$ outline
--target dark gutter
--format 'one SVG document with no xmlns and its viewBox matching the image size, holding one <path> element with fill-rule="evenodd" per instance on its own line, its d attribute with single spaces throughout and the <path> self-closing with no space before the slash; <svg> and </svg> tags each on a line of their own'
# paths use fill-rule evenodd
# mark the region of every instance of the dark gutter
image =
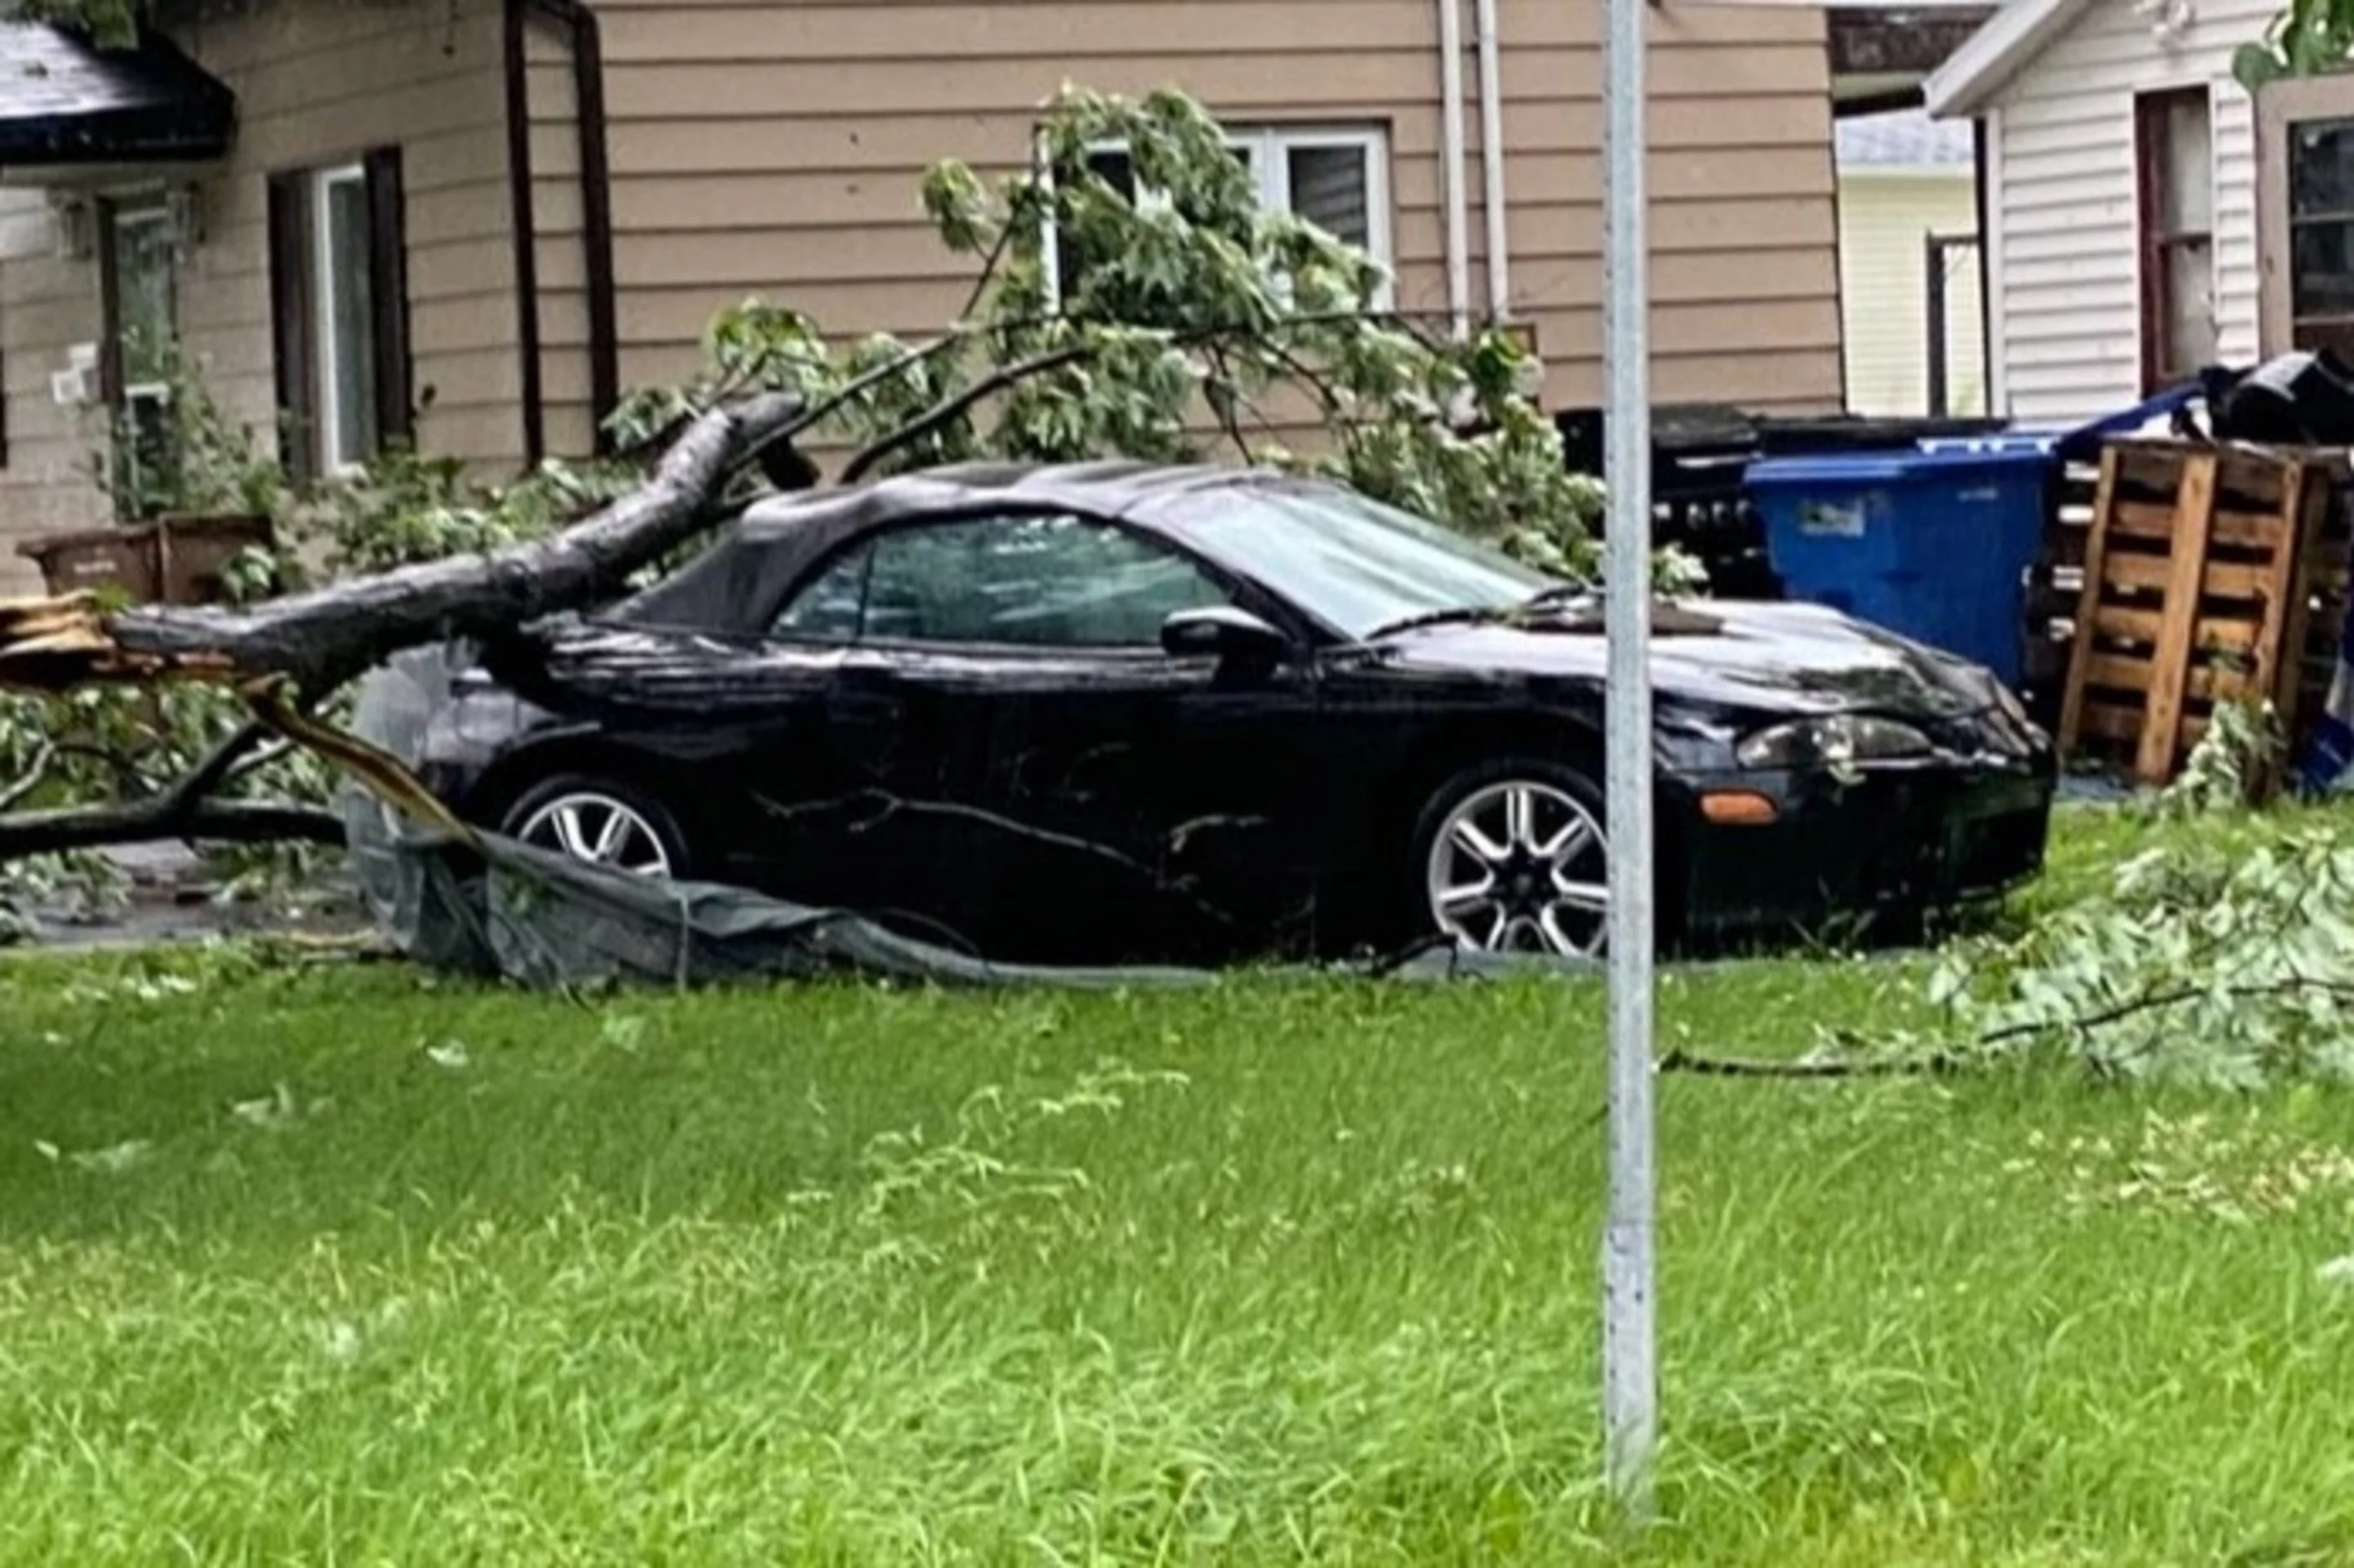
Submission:
<svg viewBox="0 0 2354 1568">
<path fill-rule="evenodd" d="M 617 305 L 610 155 L 600 24 L 594 8 L 577 0 L 530 0 L 541 12 L 568 28 L 571 33 L 583 216 L 591 408 L 596 452 L 610 456 L 612 443 L 605 421 L 620 402 Z"/>
<path fill-rule="evenodd" d="M 610 154 L 600 26 L 594 10 L 578 0 L 507 0 L 504 16 L 511 196 L 514 211 L 521 386 L 526 461 L 535 466 L 546 456 L 546 414 L 528 87 L 527 24 L 535 14 L 566 31 L 569 40 L 578 148 L 588 341 L 590 411 L 597 455 L 610 455 L 611 439 L 604 422 L 620 401 L 617 310 Z"/>
<path fill-rule="evenodd" d="M 1832 108 L 1834 118 L 1857 117 L 1921 108 L 1924 103 L 1923 89 L 1915 86 L 1845 99 L 1834 98 Z"/>
<path fill-rule="evenodd" d="M 1982 365 L 1981 369 L 1986 414 L 1998 415 L 1993 401 L 1994 387 L 1995 303 L 1991 294 L 1990 252 L 1993 235 L 1990 220 L 1988 158 L 1989 136 L 1987 118 L 1983 114 L 1973 117 L 1974 209 L 1978 232 L 1978 270 L 1980 310 Z"/>
<path fill-rule="evenodd" d="M 517 319 L 521 410 L 525 466 L 535 469 L 545 459 L 545 411 L 533 183 L 525 26 L 528 0 L 505 0 L 503 39 Z"/>
</svg>

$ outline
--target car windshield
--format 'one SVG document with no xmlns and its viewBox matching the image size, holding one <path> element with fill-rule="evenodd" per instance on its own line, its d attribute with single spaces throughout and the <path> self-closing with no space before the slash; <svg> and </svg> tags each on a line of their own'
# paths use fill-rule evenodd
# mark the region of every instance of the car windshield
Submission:
<svg viewBox="0 0 2354 1568">
<path fill-rule="evenodd" d="M 1339 486 L 1265 484 L 1221 489 L 1185 522 L 1185 532 L 1204 552 L 1259 581 L 1352 640 L 1372 636 L 1384 629 L 1433 616 L 1505 611 L 1557 585 L 1556 580 L 1520 564 L 1499 550 Z"/>
</svg>

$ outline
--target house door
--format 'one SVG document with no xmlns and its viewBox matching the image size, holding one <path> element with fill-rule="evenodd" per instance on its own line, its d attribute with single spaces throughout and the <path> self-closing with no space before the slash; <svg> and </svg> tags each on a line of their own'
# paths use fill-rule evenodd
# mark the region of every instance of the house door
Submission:
<svg viewBox="0 0 2354 1568">
<path fill-rule="evenodd" d="M 2354 361 L 2354 73 L 2274 80 L 2257 95 L 2258 230 L 2260 348 L 2264 355 L 2328 347 Z"/>
</svg>

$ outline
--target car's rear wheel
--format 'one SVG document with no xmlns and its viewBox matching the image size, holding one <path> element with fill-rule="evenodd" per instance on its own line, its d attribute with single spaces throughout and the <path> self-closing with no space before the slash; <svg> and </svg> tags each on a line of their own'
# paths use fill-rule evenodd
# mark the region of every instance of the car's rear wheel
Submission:
<svg viewBox="0 0 2354 1568">
<path fill-rule="evenodd" d="M 501 831 L 521 842 L 596 865 L 663 879 L 678 879 L 690 874 L 690 850 L 674 817 L 660 801 L 637 788 L 611 780 L 574 775 L 550 779 L 523 793 L 504 812 Z"/>
<path fill-rule="evenodd" d="M 1473 951 L 1594 958 L 1605 949 L 1607 921 L 1607 849 L 1601 793 L 1584 774 L 1553 762 L 1526 758 L 1486 763 L 1456 775 L 1432 795 L 1418 821 L 1414 859 L 1424 928 Z"/>
</svg>

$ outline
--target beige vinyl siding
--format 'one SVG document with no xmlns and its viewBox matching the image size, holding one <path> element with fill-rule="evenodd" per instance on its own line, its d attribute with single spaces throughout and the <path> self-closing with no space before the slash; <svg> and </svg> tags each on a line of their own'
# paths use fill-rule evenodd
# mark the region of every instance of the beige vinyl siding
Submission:
<svg viewBox="0 0 2354 1568">
<path fill-rule="evenodd" d="M 1850 411 L 1868 415 L 1913 416 L 1928 412 L 1927 236 L 1967 237 L 1976 231 L 1974 183 L 1967 166 L 1910 172 L 1857 170 L 1841 175 L 1840 202 L 1840 260 L 1844 313 L 1846 402 Z M 1976 252 L 1951 252 L 1946 289 L 1948 409 L 1955 414 L 1978 414 L 1984 409 L 1983 342 Z"/>
<path fill-rule="evenodd" d="M 187 347 L 207 359 L 217 391 L 260 424 L 270 424 L 274 394 L 267 221 L 267 175 L 353 160 L 377 144 L 402 147 L 414 389 L 426 405 L 417 425 L 420 450 L 510 469 L 521 455 L 510 202 L 507 196 L 500 0 L 391 0 L 362 6 L 306 0 L 261 0 L 234 8 L 206 5 L 171 29 L 185 49 L 238 93 L 240 123 L 227 175 L 207 186 L 207 236 L 181 290 L 181 319 Z"/>
<path fill-rule="evenodd" d="M 2133 100 L 2136 93 L 2204 84 L 2210 87 L 2213 132 L 2216 307 L 2220 354 L 2228 362 L 2245 362 L 2258 351 L 2253 121 L 2249 101 L 2229 76 L 2232 52 L 2259 36 L 2279 7 L 2266 0 L 2202 0 L 2179 42 L 2168 46 L 2153 36 L 2150 18 L 2127 0 L 2093 0 L 2078 19 L 1997 94 L 1999 180 L 1989 219 L 2000 228 L 1999 298 L 1993 323 L 2007 411 L 2023 418 L 2066 419 L 2099 415 L 2139 400 L 2140 318 Z"/>
<path fill-rule="evenodd" d="M 385 0 L 360 5 L 310 0 L 252 0 L 252 4 L 178 5 L 166 17 L 173 37 L 238 95 L 240 119 L 231 156 L 200 183 L 201 238 L 178 269 L 175 299 L 183 339 L 217 397 L 266 445 L 275 444 L 275 389 L 266 189 L 270 174 L 348 162 L 377 144 L 401 146 L 415 389 L 428 405 L 417 424 L 420 448 L 507 471 L 521 457 L 521 440 L 499 0 Z M 49 376 L 66 367 L 71 344 L 96 342 L 102 329 L 98 260 L 59 259 L 46 200 L 29 192 L 0 217 L 0 347 L 5 347 L 11 461 L 0 471 L 0 591 L 29 591 L 38 579 L 13 553 L 17 537 L 107 521 L 110 507 L 88 478 L 90 457 L 106 433 L 102 409 L 63 409 L 50 400 Z"/>
<path fill-rule="evenodd" d="M 1025 161 L 1037 107 L 1066 80 L 1112 92 L 1182 86 L 1231 123 L 1381 127 L 1388 135 L 1398 307 L 1442 313 L 1446 303 L 1437 15 L 1430 0 L 993 0 L 964 5 L 716 0 L 603 0 L 623 386 L 680 376 L 713 311 L 755 293 L 806 313 L 832 334 L 936 331 L 964 302 L 972 264 L 942 250 L 918 207 L 921 171 L 944 155 L 1002 175 Z M 1827 73 L 1820 12 L 1702 6 L 1653 15 L 1651 196 L 1657 396 L 1792 408 L 1832 405 L 1839 397 L 1839 334 Z M 1556 405 L 1599 399 L 1599 4 L 1500 0 L 1514 312 L 1533 323 Z M 1473 306 L 1484 309 L 1476 96 L 1469 121 Z"/>
<path fill-rule="evenodd" d="M 6 397 L 7 461 L 0 470 L 0 596 L 37 590 L 37 568 L 16 554 L 16 545 L 32 536 L 91 525 L 108 517 L 107 503 L 91 480 L 90 453 L 106 429 L 102 412 L 60 406 L 52 400 L 51 376 L 67 368 L 72 345 L 97 343 L 101 334 L 101 304 L 90 261 L 65 260 L 58 255 L 58 231 L 46 198 L 37 190 L 0 190 L 0 370 Z"/>
</svg>

